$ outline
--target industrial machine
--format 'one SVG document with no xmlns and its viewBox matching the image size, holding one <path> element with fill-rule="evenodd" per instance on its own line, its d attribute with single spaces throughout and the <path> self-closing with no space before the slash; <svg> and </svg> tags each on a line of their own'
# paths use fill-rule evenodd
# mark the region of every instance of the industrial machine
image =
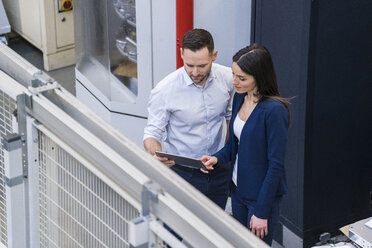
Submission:
<svg viewBox="0 0 372 248">
<path fill-rule="evenodd" d="M 182 65 L 182 61 L 178 55 L 183 35 L 186 31 L 194 27 L 204 28 L 211 32 L 215 40 L 215 46 L 219 53 L 216 62 L 231 67 L 232 56 L 235 52 L 250 43 L 251 1 L 239 0 L 226 1 L 220 0 L 159 0 L 155 1 L 125 0 L 74 0 L 75 39 L 76 53 L 76 94 L 78 98 L 91 107 L 107 120 L 137 143 L 142 145 L 143 130 L 147 121 L 147 112 L 146 108 L 150 91 L 162 78 Z"/>
<path fill-rule="evenodd" d="M 72 0 L 3 0 L 4 5 L 12 30 L 20 35 L 36 47 L 43 53 L 44 69 L 48 71 L 71 65 L 75 63 L 74 35 L 73 24 L 73 4 Z"/>
</svg>

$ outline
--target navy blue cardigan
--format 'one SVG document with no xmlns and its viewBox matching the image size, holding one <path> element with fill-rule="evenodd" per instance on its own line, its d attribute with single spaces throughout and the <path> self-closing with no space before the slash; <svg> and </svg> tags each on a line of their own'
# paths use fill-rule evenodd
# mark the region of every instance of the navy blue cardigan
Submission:
<svg viewBox="0 0 372 248">
<path fill-rule="evenodd" d="M 233 124 L 239 110 L 244 100 L 245 94 L 241 94 L 235 93 L 233 103 L 232 116 L 229 128 L 229 138 L 228 142 L 221 150 L 214 154 L 218 159 L 217 167 L 235 163 L 237 152 L 239 156 L 238 162 L 237 185 L 237 193 L 242 199 L 250 201 L 255 201 L 254 215 L 259 218 L 266 219 L 269 217 L 272 204 L 276 197 L 285 194 L 287 190 L 284 165 L 288 126 L 288 113 L 284 105 L 277 101 L 273 100 L 264 101 L 258 103 L 246 122 L 242 130 L 239 144 L 233 130 Z M 231 165 L 231 175 L 233 167 Z"/>
</svg>

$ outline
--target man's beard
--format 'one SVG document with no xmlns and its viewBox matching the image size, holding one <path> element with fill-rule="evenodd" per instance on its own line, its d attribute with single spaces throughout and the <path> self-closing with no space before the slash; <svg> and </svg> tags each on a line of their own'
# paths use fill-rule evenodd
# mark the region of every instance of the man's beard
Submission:
<svg viewBox="0 0 372 248">
<path fill-rule="evenodd" d="M 194 83 L 198 85 L 203 83 L 205 81 L 209 74 L 206 75 L 202 76 L 204 77 L 200 77 L 200 76 L 195 79 L 196 78 L 190 77 Z"/>
</svg>

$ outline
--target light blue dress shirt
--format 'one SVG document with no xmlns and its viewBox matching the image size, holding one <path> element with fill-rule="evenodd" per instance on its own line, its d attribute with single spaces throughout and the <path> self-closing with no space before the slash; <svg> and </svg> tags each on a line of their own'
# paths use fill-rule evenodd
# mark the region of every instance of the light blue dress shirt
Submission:
<svg viewBox="0 0 372 248">
<path fill-rule="evenodd" d="M 226 120 L 230 120 L 231 114 L 232 97 L 234 93 L 234 89 L 232 85 L 232 73 L 231 68 L 213 63 L 210 73 L 204 88 L 194 84 L 183 67 L 170 74 L 157 84 L 157 85 L 151 92 L 150 99 L 148 105 L 148 121 L 144 131 L 144 139 L 151 137 L 157 139 L 163 146 L 163 150 L 169 153 L 192 157 L 198 159 L 203 155 L 213 154 L 223 147 L 226 136 Z"/>
</svg>

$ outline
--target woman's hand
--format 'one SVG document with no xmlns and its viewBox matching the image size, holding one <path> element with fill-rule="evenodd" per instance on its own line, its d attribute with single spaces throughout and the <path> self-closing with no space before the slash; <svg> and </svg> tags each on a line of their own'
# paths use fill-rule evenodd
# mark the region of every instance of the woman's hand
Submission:
<svg viewBox="0 0 372 248">
<path fill-rule="evenodd" d="M 205 173 L 209 173 L 209 170 L 213 170 L 215 168 L 213 167 L 216 163 L 217 165 L 218 160 L 217 157 L 211 156 L 203 156 L 203 157 L 199 159 L 202 161 L 204 165 L 208 170 L 208 171 L 201 169 L 200 170 Z"/>
<path fill-rule="evenodd" d="M 252 215 L 250 222 L 250 227 L 252 231 L 253 234 L 262 239 L 266 236 L 268 235 L 268 223 L 267 219 L 261 219 L 257 217 L 254 215 Z"/>
</svg>

